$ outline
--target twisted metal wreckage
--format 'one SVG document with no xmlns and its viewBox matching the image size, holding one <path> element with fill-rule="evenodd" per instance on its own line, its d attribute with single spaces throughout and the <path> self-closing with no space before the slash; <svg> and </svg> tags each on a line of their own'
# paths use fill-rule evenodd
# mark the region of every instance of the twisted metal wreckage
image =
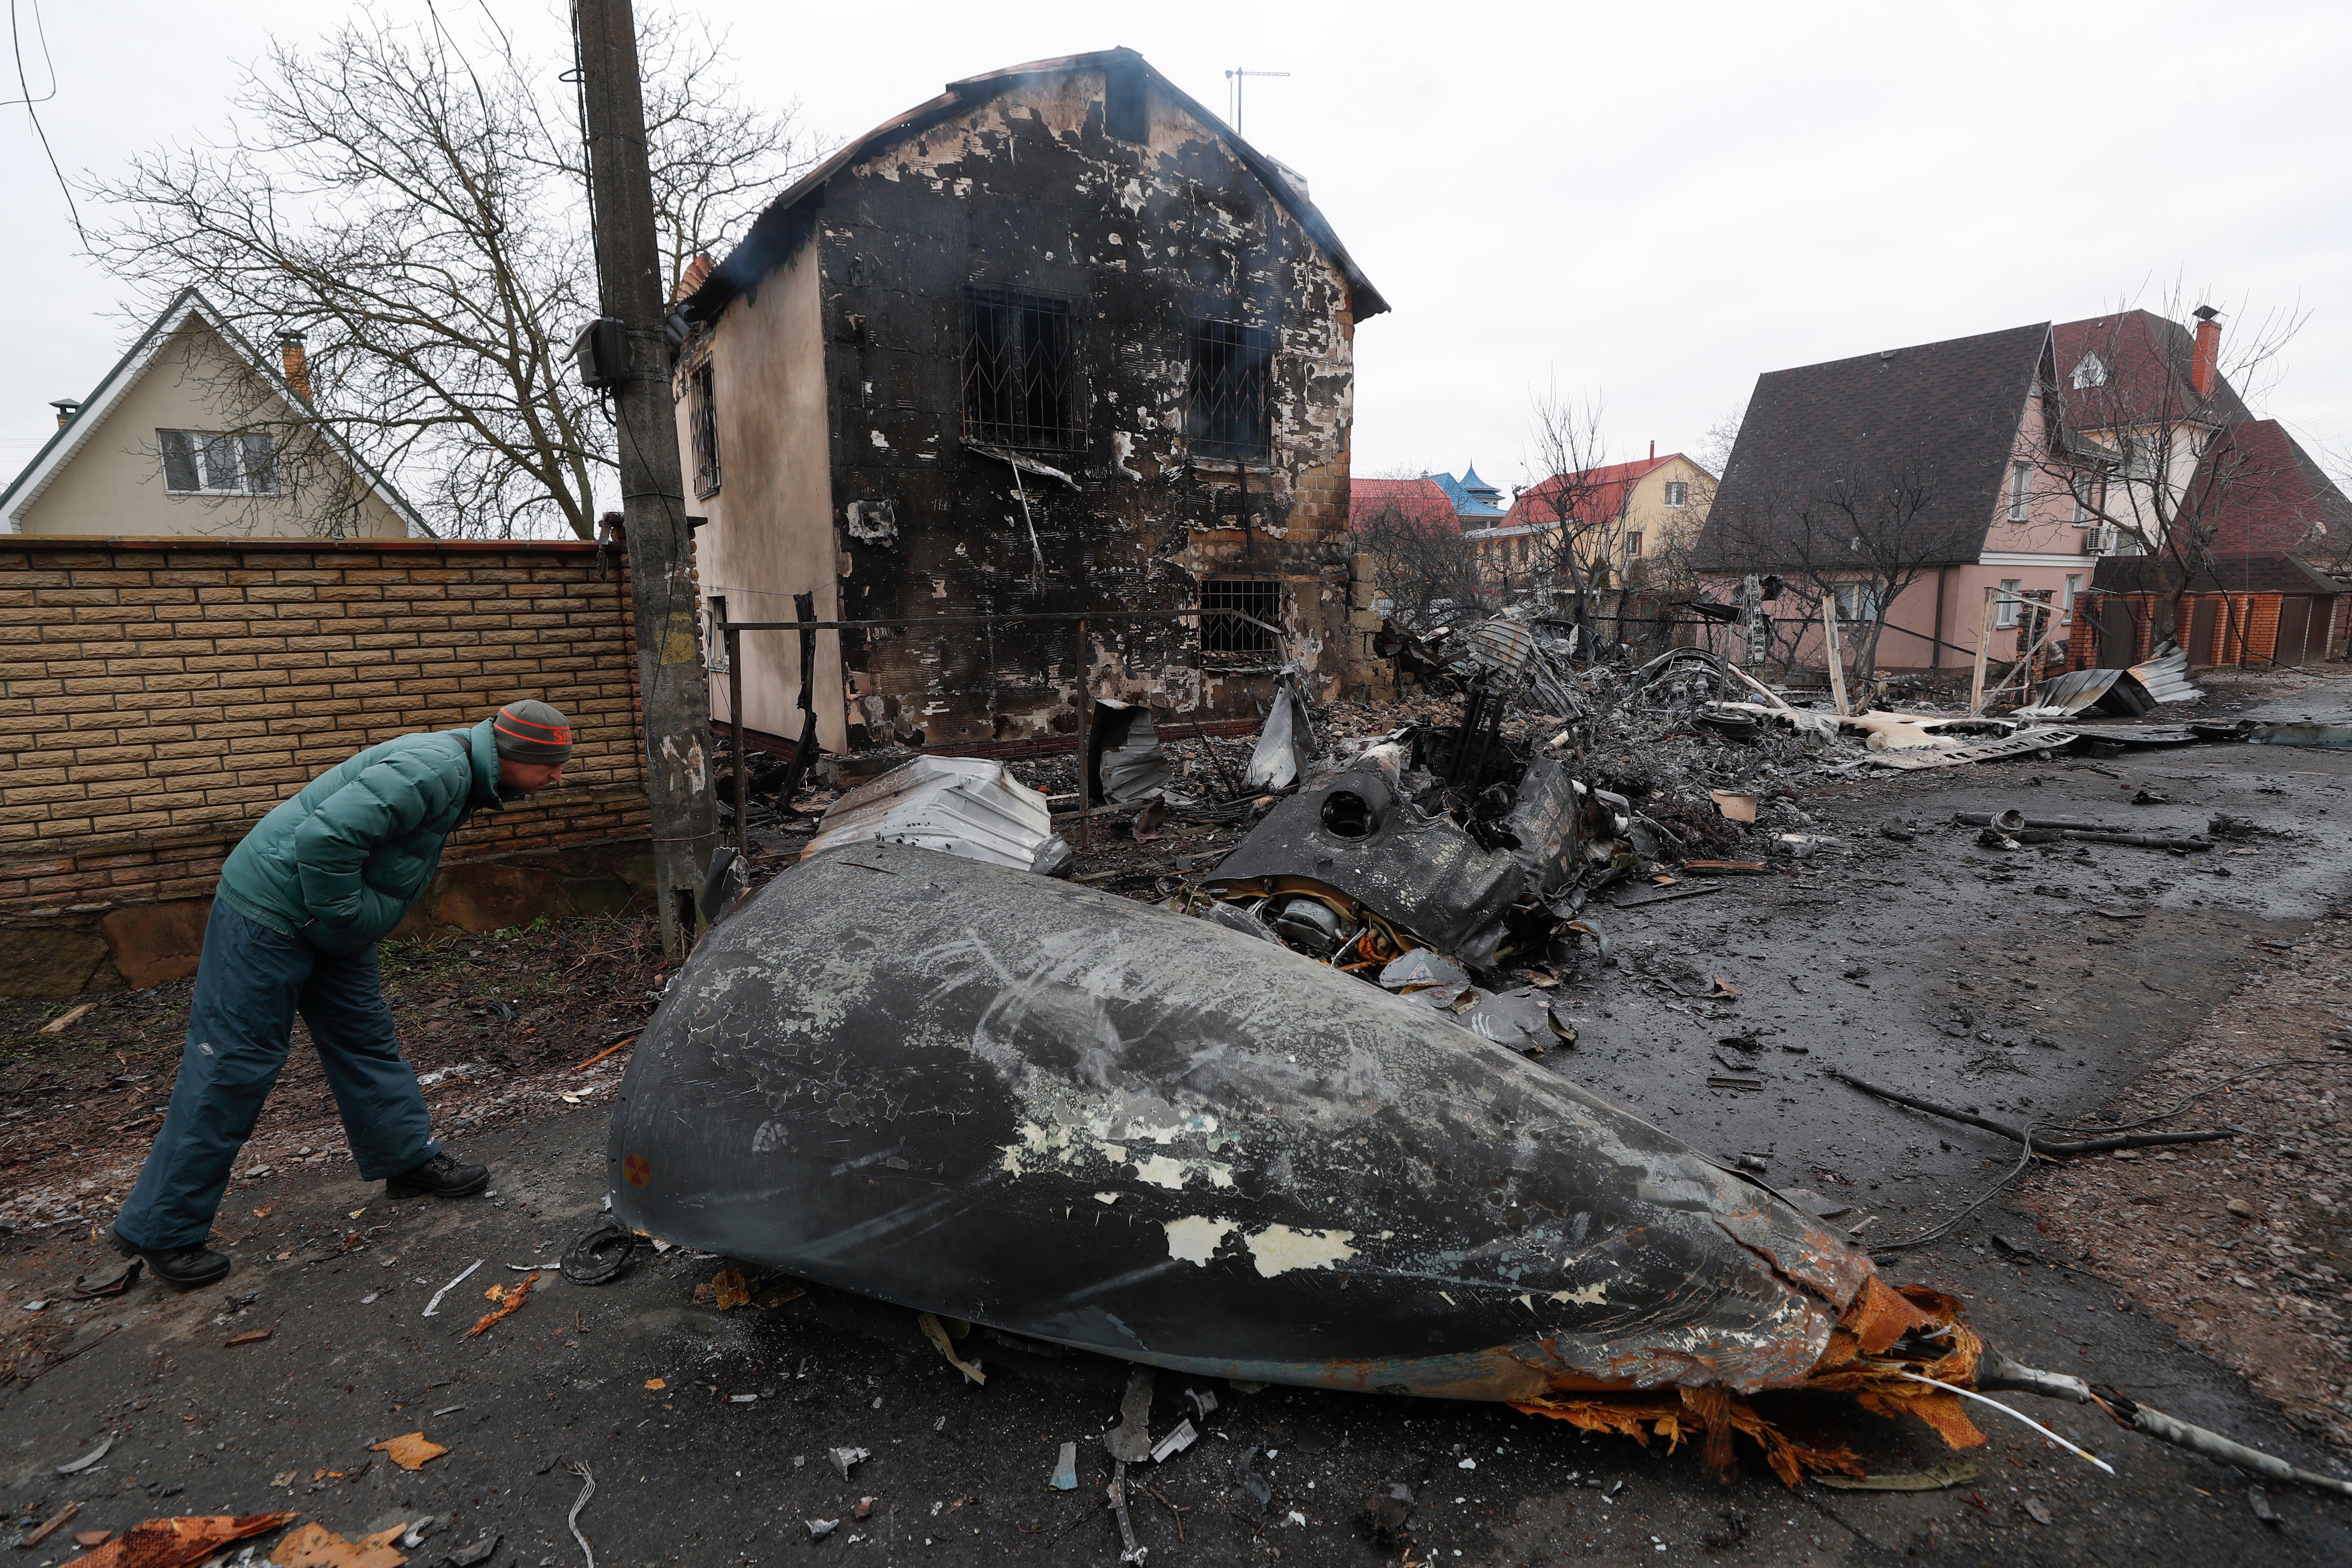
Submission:
<svg viewBox="0 0 2352 1568">
<path fill-rule="evenodd" d="M 1625 800 L 1572 779 L 1557 746 L 1528 749 L 1502 733 L 1502 711 L 1534 686 L 1506 654 L 1475 673 L 1457 724 L 1404 729 L 1281 801 L 1223 860 L 1158 908 L 1057 879 L 1046 805 L 994 763 L 923 759 L 836 802 L 808 854 L 704 936 L 641 1036 L 609 1133 L 614 1240 L 645 1234 L 932 1314 L 1190 1373 L 1356 1391 L 1501 1401 L 1590 1429 L 1695 1440 L 1719 1471 L 1742 1432 L 1784 1480 L 1864 1468 L 1851 1450 L 1793 1441 L 1748 1399 L 1771 1389 L 1844 1392 L 1878 1415 L 1916 1414 L 1951 1447 L 1982 1443 L 1961 1401 L 1999 1386 L 2093 1401 L 2149 1431 L 2181 1425 L 2073 1379 L 2014 1366 L 1984 1345 L 1946 1294 L 1883 1281 L 1866 1251 L 1749 1173 L 1723 1164 L 1523 1055 L 1567 1031 L 1533 989 L 1501 983 L 1506 961 L 1571 959 L 1582 900 L 1656 854 Z M 1273 724 L 1304 773 L 1306 707 L 1287 687 Z"/>
</svg>

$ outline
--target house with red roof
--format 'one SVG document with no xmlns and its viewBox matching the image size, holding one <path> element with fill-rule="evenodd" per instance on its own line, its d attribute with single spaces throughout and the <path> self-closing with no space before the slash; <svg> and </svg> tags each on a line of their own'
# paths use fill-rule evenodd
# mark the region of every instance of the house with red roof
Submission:
<svg viewBox="0 0 2352 1568">
<path fill-rule="evenodd" d="M 1349 529 L 1358 535 L 1393 528 L 1419 535 L 1460 534 L 1464 530 L 1453 499 L 1433 479 L 1426 476 L 1415 479 L 1350 479 Z"/>
<path fill-rule="evenodd" d="M 2276 420 L 2247 420 L 2221 429 L 2199 454 L 2181 505 L 2207 535 L 2169 624 L 2195 666 L 2312 663 L 2340 655 L 2352 637 L 2352 501 Z M 2075 608 L 2080 630 L 2069 642 L 2074 668 L 2136 663 L 2160 643 L 2170 588 L 2164 559 L 2137 551 L 2100 558 L 2087 595 Z"/>
<path fill-rule="evenodd" d="M 1644 563 L 1687 549 L 1704 526 L 1716 478 L 1681 451 L 1658 455 L 1654 445 L 1647 458 L 1547 478 L 1519 491 L 1503 520 L 1493 527 L 1465 531 L 1476 547 L 1487 579 L 1498 589 L 1556 587 L 1560 550 L 1573 547 L 1586 580 L 1600 587 L 1624 586 L 1644 576 Z"/>
</svg>

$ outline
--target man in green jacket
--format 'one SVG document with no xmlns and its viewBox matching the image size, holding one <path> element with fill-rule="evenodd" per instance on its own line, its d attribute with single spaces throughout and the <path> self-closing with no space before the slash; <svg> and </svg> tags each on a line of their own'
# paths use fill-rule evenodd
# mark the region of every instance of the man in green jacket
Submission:
<svg viewBox="0 0 2352 1568">
<path fill-rule="evenodd" d="M 544 701 L 513 701 L 470 729 L 404 736 L 367 749 L 326 773 L 268 814 L 227 858 L 210 914 L 192 1000 L 189 1031 L 168 1112 L 137 1184 L 112 1227 L 117 1249 L 143 1258 L 158 1278 L 183 1288 L 209 1284 L 227 1274 L 230 1259 L 204 1247 L 234 1163 L 284 1065 L 297 1013 L 309 1025 L 362 1180 L 385 1179 L 387 1198 L 471 1195 L 487 1185 L 488 1169 L 458 1163 L 436 1143 L 415 1074 L 400 1052 L 392 1014 L 382 994 L 376 946 L 430 886 L 446 837 L 478 809 L 492 810 L 560 782 L 572 740 L 567 719 Z"/>
</svg>

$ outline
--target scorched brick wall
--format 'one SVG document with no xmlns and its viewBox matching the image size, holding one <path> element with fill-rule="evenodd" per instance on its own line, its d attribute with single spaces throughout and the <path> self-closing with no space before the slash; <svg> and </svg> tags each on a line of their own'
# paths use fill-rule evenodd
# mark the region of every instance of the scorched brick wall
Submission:
<svg viewBox="0 0 2352 1568">
<path fill-rule="evenodd" d="M 449 842 L 446 864 L 646 836 L 626 587 L 619 563 L 586 542 L 344 542 L 314 547 L 285 542 L 0 539 L 0 915 L 9 926 L 211 893 L 225 855 L 260 816 L 320 772 L 362 748 L 407 732 L 467 726 L 520 695 L 551 700 L 572 719 L 579 740 L 562 788 L 498 813 L 480 813 Z"/>
</svg>

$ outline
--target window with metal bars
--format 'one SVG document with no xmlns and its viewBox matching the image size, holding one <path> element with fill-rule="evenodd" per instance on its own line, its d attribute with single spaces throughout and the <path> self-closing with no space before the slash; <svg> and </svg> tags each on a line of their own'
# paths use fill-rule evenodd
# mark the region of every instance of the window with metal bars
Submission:
<svg viewBox="0 0 2352 1568">
<path fill-rule="evenodd" d="M 1069 307 L 1066 300 L 1007 289 L 967 288 L 967 329 L 963 376 L 963 434 L 967 440 L 1012 447 L 1072 451 L 1083 446 L 1083 426 L 1073 386 Z"/>
<path fill-rule="evenodd" d="M 697 496 L 706 498 L 720 489 L 720 472 L 712 369 L 707 363 L 694 371 L 690 378 L 690 419 Z"/>
<path fill-rule="evenodd" d="M 1194 458 L 1262 463 L 1270 458 L 1270 380 L 1273 338 L 1271 330 L 1226 321 L 1201 321 L 1193 330 L 1188 392 L 1188 440 Z"/>
<path fill-rule="evenodd" d="M 1213 578 L 1201 581 L 1199 605 L 1203 611 L 1229 610 L 1267 624 L 1262 626 L 1229 615 L 1203 615 L 1202 628 L 1202 647 L 1205 653 L 1272 653 L 1277 650 L 1277 639 L 1268 627 L 1281 624 L 1282 587 L 1276 579 Z"/>
</svg>

